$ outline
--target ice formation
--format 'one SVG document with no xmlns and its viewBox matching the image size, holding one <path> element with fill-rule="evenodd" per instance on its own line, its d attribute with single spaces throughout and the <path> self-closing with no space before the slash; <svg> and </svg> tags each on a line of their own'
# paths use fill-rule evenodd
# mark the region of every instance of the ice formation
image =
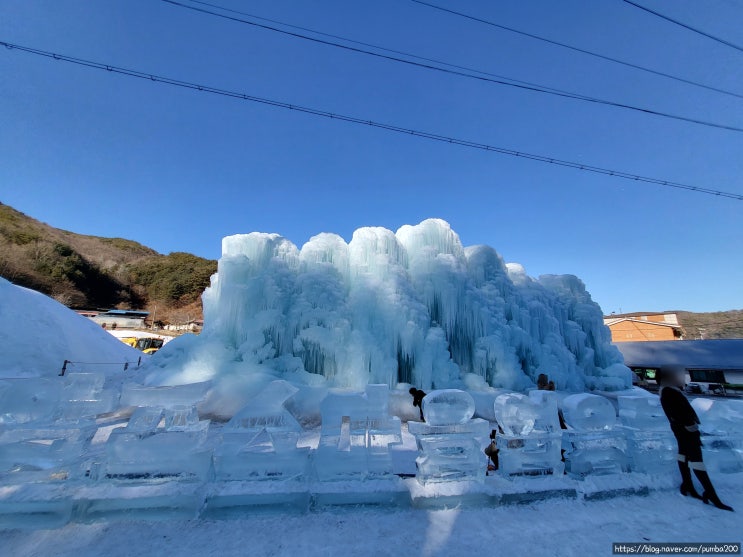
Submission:
<svg viewBox="0 0 743 557">
<path fill-rule="evenodd" d="M 622 431 L 616 427 L 616 414 L 613 406 L 608 399 L 594 394 L 581 393 L 568 396 L 562 402 L 563 415 L 568 428 L 563 435 L 563 443 L 566 473 L 577 478 L 583 478 L 589 475 L 600 475 L 624 472 L 630 468 L 626 450 L 627 441 Z"/>
<path fill-rule="evenodd" d="M 429 393 L 423 400 L 423 413 L 426 423 L 433 426 L 440 425 L 445 425 L 462 424 L 467 422 L 473 417 L 475 410 L 475 404 L 472 396 L 463 391 L 452 389 L 445 389 Z"/>
<path fill-rule="evenodd" d="M 363 390 L 366 384 L 413 384 L 423 389 L 466 388 L 464 377 L 477 378 L 485 385 L 520 390 L 532 387 L 539 373 L 547 373 L 559 389 L 574 391 L 596 388 L 612 390 L 630 387 L 630 374 L 603 324 L 601 308 L 592 300 L 581 281 L 572 275 L 530 278 L 519 264 L 506 265 L 494 249 L 486 246 L 463 247 L 456 233 L 443 220 L 429 219 L 416 226 L 403 226 L 395 233 L 383 228 L 360 228 L 348 244 L 338 235 L 324 233 L 311 238 L 301 249 L 277 234 L 254 233 L 224 237 L 218 270 L 203 296 L 205 328 L 199 338 L 179 339 L 165 346 L 147 366 L 147 383 L 169 385 L 210 380 L 231 385 L 225 390 L 258 389 L 279 376 L 296 384 L 319 384 Z"/>
<path fill-rule="evenodd" d="M 567 396 L 563 402 L 563 411 L 565 420 L 569 426 L 577 430 L 586 431 L 595 431 L 606 430 L 612 428 L 616 421 L 616 413 L 611 403 L 606 398 L 586 393 Z"/>
<path fill-rule="evenodd" d="M 273 381 L 254 400 L 235 415 L 222 430 L 222 441 L 216 449 L 214 459 L 215 474 L 218 479 L 229 480 L 283 480 L 298 479 L 306 473 L 309 451 L 308 447 L 298 448 L 297 443 L 302 429 L 300 425 L 285 407 L 285 402 L 296 393 L 297 389 L 285 381 Z"/>
<path fill-rule="evenodd" d="M 315 474 L 320 481 L 351 479 L 378 479 L 393 476 L 391 456 L 389 452 L 390 445 L 402 443 L 400 419 L 389 415 L 388 409 L 389 389 L 387 385 L 371 384 L 366 386 L 365 393 L 330 392 L 322 404 L 322 428 L 319 444 L 314 457 Z"/>
<path fill-rule="evenodd" d="M 660 404 L 659 397 L 648 393 L 646 396 L 618 396 L 619 419 L 627 442 L 627 452 L 632 470 L 647 473 L 672 473 L 675 466 L 677 451 L 676 441 L 671 431 L 669 423 Z"/>
<path fill-rule="evenodd" d="M 562 475 L 564 468 L 561 458 L 561 448 L 562 433 L 558 416 L 557 393 L 548 391 L 531 391 L 528 397 L 518 393 L 501 394 L 494 401 L 494 412 L 498 423 L 504 431 L 496 437 L 499 450 L 499 472 L 506 476 Z"/>
<path fill-rule="evenodd" d="M 408 422 L 409 432 L 415 436 L 419 454 L 416 460 L 416 477 L 420 483 L 455 481 L 482 481 L 485 476 L 484 456 L 480 448 L 480 438 L 487 436 L 489 425 L 484 419 L 471 419 L 475 409 L 475 402 L 468 393 L 460 390 L 448 389 L 430 392 L 423 400 L 423 411 L 426 422 Z"/>
<path fill-rule="evenodd" d="M 695 398 L 691 403 L 700 418 L 705 462 L 710 470 L 730 473 L 743 471 L 743 430 L 740 425 L 743 421 L 743 401 L 732 399 L 726 400 L 699 398 Z"/>
<path fill-rule="evenodd" d="M 166 409 L 155 407 L 139 407 L 132 415 L 126 427 L 114 429 L 108 439 L 106 446 L 106 455 L 100 473 L 107 479 L 120 481 L 163 479 L 197 481 L 205 479 L 211 466 L 212 453 L 204 446 L 207 439 L 209 420 L 200 420 L 194 406 Z"/>
</svg>

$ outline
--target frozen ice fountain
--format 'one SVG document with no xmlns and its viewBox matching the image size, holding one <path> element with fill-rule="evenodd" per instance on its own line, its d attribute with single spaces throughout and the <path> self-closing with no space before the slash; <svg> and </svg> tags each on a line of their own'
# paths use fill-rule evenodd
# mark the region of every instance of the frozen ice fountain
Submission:
<svg viewBox="0 0 743 557">
<path fill-rule="evenodd" d="M 199 337 L 177 338 L 153 356 L 142 372 L 149 386 L 212 382 L 214 392 L 240 398 L 234 387 L 241 376 L 247 385 L 270 379 L 285 379 L 296 385 L 316 385 L 361 391 L 369 384 L 411 384 L 424 390 L 464 387 L 464 377 L 475 377 L 492 387 L 523 391 L 534 386 L 537 375 L 548 372 L 559 390 L 579 392 L 589 389 L 617 390 L 631 387 L 631 376 L 603 323 L 603 314 L 578 277 L 550 275 L 531 278 L 520 264 L 508 264 L 489 246 L 464 246 L 446 221 L 430 218 L 414 226 L 404 225 L 396 232 L 377 227 L 356 229 L 350 242 L 327 232 L 313 237 L 300 248 L 279 234 L 252 233 L 224 237 L 218 268 L 203 296 L 205 328 Z M 127 398 L 140 400 L 151 391 L 126 392 Z"/>
</svg>

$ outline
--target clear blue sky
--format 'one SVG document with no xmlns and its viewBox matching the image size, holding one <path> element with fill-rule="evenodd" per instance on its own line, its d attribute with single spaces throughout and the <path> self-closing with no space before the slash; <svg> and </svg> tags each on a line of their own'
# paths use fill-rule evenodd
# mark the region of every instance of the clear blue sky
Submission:
<svg viewBox="0 0 743 557">
<path fill-rule="evenodd" d="M 133 238 L 162 252 L 187 251 L 217 259 L 222 236 L 259 230 L 280 233 L 300 245 L 317 232 L 333 231 L 349 240 L 354 228 L 373 224 L 392 229 L 433 216 L 448 220 L 466 244 L 491 244 L 509 261 L 521 262 L 530 274 L 569 273 L 580 276 L 606 312 L 676 309 L 708 311 L 743 307 L 743 203 L 576 171 L 404 136 L 97 71 L 4 49 L 0 50 L 0 200 L 51 225 L 82 233 Z M 368 57 L 199 14 L 155 0 L 0 0 L 0 40 L 408 127 L 743 194 L 743 134 L 482 83 Z M 743 101 L 593 59 L 402 0 L 255 1 L 211 0 L 253 14 L 575 92 L 743 127 Z M 588 1 L 434 0 L 443 5 L 541 35 L 743 94 L 743 53 L 694 34 L 616 0 Z M 645 4 L 732 41 L 742 43 L 743 4 L 732 0 L 682 1 L 642 0 Z"/>
</svg>

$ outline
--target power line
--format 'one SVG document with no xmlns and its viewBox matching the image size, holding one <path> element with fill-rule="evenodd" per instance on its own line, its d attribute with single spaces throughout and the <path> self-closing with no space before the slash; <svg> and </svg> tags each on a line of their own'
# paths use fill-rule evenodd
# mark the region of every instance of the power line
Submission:
<svg viewBox="0 0 743 557">
<path fill-rule="evenodd" d="M 511 149 L 399 126 L 289 103 L 167 77 L 140 71 L 68 56 L 11 43 L 0 41 L 0 45 L 10 50 L 17 50 L 39 56 L 136 78 L 257 103 L 321 117 L 367 126 L 392 132 L 501 154 L 580 170 L 594 173 L 716 196 L 743 201 L 743 194 L 724 191 L 638 175 L 626 172 Z"/>
<path fill-rule="evenodd" d="M 715 36 L 677 20 L 630 0 L 623 0 L 624 2 L 644 11 L 680 26 L 695 33 L 699 34 L 722 44 L 743 52 L 743 47 L 721 38 Z"/>
<path fill-rule="evenodd" d="M 227 12 L 243 15 L 255 19 L 283 26 L 288 28 L 301 30 L 322 36 L 336 39 L 351 43 L 376 49 L 382 51 L 405 56 L 411 58 L 434 63 L 453 68 L 484 75 L 494 77 L 508 81 L 536 87 L 541 87 L 558 92 L 569 93 L 560 89 L 543 86 L 530 82 L 507 77 L 502 75 L 484 71 L 478 69 L 451 63 L 377 45 L 340 36 L 333 34 L 315 30 L 300 26 L 286 23 L 272 19 L 259 16 L 242 11 L 219 6 L 211 3 L 200 0 L 188 0 L 192 3 L 208 6 Z M 743 94 L 739 96 L 743 99 Z"/>
<path fill-rule="evenodd" d="M 412 2 L 487 25 L 523 36 L 598 58 L 607 61 L 660 76 L 694 86 L 710 90 L 715 92 L 740 98 L 743 98 L 743 94 L 736 93 L 656 70 L 591 51 L 510 27 L 503 25 L 494 22 L 444 7 L 421 0 L 411 0 Z M 190 0 L 195 2 L 202 3 L 197 0 Z"/>
<path fill-rule="evenodd" d="M 429 63 L 417 62 L 403 58 L 347 45 L 282 29 L 253 21 L 215 12 L 195 6 L 187 5 L 175 0 L 160 0 L 168 4 L 244 24 L 313 42 L 396 62 L 440 72 L 530 91 L 625 109 L 643 113 L 731 131 L 743 132 L 743 128 L 701 120 L 608 100 L 558 90 L 538 85 L 517 83 L 513 80 L 505 81 L 504 78 L 498 79 L 443 67 Z"/>
</svg>

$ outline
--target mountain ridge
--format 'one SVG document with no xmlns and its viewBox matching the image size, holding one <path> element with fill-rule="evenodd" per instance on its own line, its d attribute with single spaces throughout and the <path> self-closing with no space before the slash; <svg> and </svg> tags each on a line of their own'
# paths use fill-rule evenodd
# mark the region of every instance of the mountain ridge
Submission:
<svg viewBox="0 0 743 557">
<path fill-rule="evenodd" d="M 79 234 L 55 228 L 0 202 L 0 275 L 16 284 L 37 290 L 74 309 L 143 308 L 157 307 L 158 316 L 173 322 L 201 318 L 200 296 L 217 267 L 217 262 L 183 252 L 175 252 L 165 255 L 137 242 L 122 238 L 110 238 Z"/>
</svg>

